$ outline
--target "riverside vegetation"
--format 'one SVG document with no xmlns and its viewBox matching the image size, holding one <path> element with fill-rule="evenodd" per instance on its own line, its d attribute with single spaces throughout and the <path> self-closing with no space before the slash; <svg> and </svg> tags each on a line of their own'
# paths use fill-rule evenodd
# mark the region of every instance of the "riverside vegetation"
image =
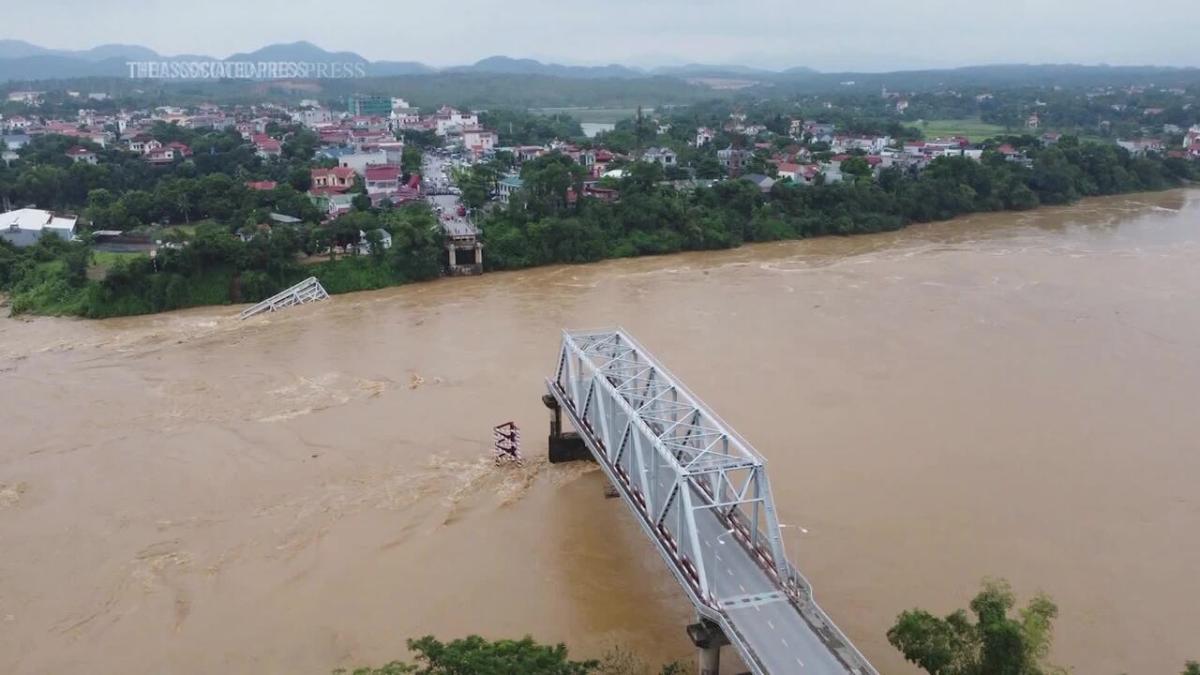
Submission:
<svg viewBox="0 0 1200 675">
<path fill-rule="evenodd" d="M 1046 663 L 1052 642 L 1052 624 L 1059 609 L 1047 595 L 1037 594 L 1014 617 L 1015 596 L 1006 581 L 988 579 L 969 605 L 974 622 L 965 610 L 958 610 L 941 619 L 920 608 L 901 612 L 886 637 L 911 662 L 930 675 L 1065 675 L 1069 670 Z M 382 666 L 333 671 L 335 675 L 453 675 L 469 673 L 476 675 L 505 675 L 518 672 L 533 675 L 650 675 L 652 670 L 633 654 L 621 649 L 613 649 L 600 660 L 571 660 L 565 645 L 545 646 L 530 639 L 489 641 L 475 635 L 445 644 L 430 636 L 407 642 L 416 663 L 395 661 Z M 658 675 L 681 675 L 685 670 L 677 661 L 662 667 Z M 1200 675 L 1200 662 L 1188 661 L 1180 675 Z"/>
<path fill-rule="evenodd" d="M 0 243 L 0 287 L 9 293 L 12 313 L 64 314 L 98 318 L 261 299 L 315 273 L 332 294 L 436 278 L 443 254 L 435 216 L 423 205 L 371 208 L 367 199 L 356 200 L 354 211 L 321 225 L 259 227 L 270 211 L 298 213 L 303 220 L 316 220 L 305 191 L 314 138 L 298 127 L 284 146 L 284 159 L 260 166 L 232 132 L 183 138 L 195 144 L 197 161 L 149 185 L 145 170 L 111 152 L 114 164 L 57 166 L 66 139 L 37 139 L 32 154 L 44 153 L 46 163 L 28 162 L 5 176 L 20 194 L 46 193 L 36 203 L 85 203 L 84 216 L 100 229 L 163 218 L 183 224 L 164 235 L 174 246 L 160 248 L 157 257 L 131 256 L 115 261 L 100 279 L 92 272 L 90 243 L 47 240 L 23 250 Z M 1135 157 L 1119 147 L 1066 137 L 1050 148 L 1031 136 L 998 138 L 1021 151 L 1029 162 L 1014 162 L 987 150 L 981 161 L 948 157 L 936 159 L 919 175 L 887 168 L 875 179 L 865 162 L 849 160 L 842 166 L 847 181 L 830 185 L 799 186 L 783 181 L 764 193 L 747 180 L 728 180 L 686 191 L 671 186 L 656 163 L 628 163 L 624 178 L 608 183 L 621 194 L 615 203 L 582 197 L 583 168 L 556 152 L 522 164 L 523 189 L 506 206 L 492 209 L 478 219 L 487 249 L 486 266 L 494 270 L 738 246 L 748 242 L 892 231 L 911 223 L 947 219 L 974 212 L 1028 209 L 1070 203 L 1083 197 L 1172 188 L 1197 178 L 1197 165 L 1181 158 Z M 499 180 L 497 168 L 483 163 L 464 177 L 465 196 Z M 245 175 L 245 166 L 257 167 L 258 174 L 281 182 L 273 191 L 251 191 L 230 175 Z M 394 245 L 384 250 L 375 231 L 389 231 Z M 335 260 L 336 246 L 356 252 Z M 159 131 L 166 137 L 184 132 L 169 126 Z M 358 233 L 370 233 L 363 247 Z"/>
</svg>

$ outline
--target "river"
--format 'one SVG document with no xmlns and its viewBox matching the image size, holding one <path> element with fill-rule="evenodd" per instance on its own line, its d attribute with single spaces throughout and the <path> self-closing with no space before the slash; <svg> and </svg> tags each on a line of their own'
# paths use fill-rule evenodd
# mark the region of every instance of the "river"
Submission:
<svg viewBox="0 0 1200 675">
<path fill-rule="evenodd" d="M 884 673 L 913 673 L 884 636 L 897 612 L 916 605 L 941 613 L 965 606 L 985 575 L 1006 576 L 1022 597 L 1043 589 L 1060 604 L 1053 659 L 1082 673 L 1177 674 L 1186 658 L 1200 658 L 1200 414 L 1200 190 L 1110 198 L 1028 213 L 982 215 L 880 235 L 755 245 L 739 249 L 492 274 L 355 294 L 241 323 L 232 306 L 95 322 L 46 318 L 0 320 L 0 673 L 316 673 L 400 657 L 409 636 L 521 636 L 565 642 L 581 657 L 620 643 L 652 659 L 692 658 L 682 627 L 691 616 L 683 595 L 620 501 L 602 498 L 603 474 L 585 464 L 549 466 L 543 458 L 548 415 L 539 400 L 564 327 L 625 326 L 767 457 L 789 551 L 813 583 L 821 604 Z M 523 470 L 495 470 L 488 458 L 492 425 L 512 419 L 522 426 L 529 463 Z"/>
</svg>

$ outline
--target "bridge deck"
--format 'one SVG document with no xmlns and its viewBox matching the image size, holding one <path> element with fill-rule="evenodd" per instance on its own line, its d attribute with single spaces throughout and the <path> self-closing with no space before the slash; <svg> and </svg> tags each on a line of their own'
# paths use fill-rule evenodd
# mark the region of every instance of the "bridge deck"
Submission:
<svg viewBox="0 0 1200 675">
<path fill-rule="evenodd" d="M 652 541 L 702 617 L 718 623 L 747 665 L 757 673 L 875 674 L 874 670 L 813 601 L 807 583 L 785 557 L 761 457 L 627 334 L 619 330 L 565 333 L 557 376 L 547 382 L 550 391 Z"/>
</svg>

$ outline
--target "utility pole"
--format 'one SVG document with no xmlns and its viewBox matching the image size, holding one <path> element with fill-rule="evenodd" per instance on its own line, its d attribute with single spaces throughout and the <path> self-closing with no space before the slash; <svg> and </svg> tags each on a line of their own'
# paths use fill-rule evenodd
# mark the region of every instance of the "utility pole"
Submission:
<svg viewBox="0 0 1200 675">
<path fill-rule="evenodd" d="M 644 132 L 644 118 L 642 106 L 640 104 L 637 109 L 635 124 L 635 154 L 640 157 L 643 146 Z"/>
</svg>

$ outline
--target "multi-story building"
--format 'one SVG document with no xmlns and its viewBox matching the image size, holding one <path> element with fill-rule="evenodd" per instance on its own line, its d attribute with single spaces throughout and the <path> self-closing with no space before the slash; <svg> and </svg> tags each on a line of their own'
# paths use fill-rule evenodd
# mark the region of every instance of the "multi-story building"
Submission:
<svg viewBox="0 0 1200 675">
<path fill-rule="evenodd" d="M 392 98 L 383 96 L 354 94 L 348 98 L 348 108 L 351 115 L 358 117 L 380 117 L 385 118 L 389 117 L 392 111 Z"/>
</svg>

